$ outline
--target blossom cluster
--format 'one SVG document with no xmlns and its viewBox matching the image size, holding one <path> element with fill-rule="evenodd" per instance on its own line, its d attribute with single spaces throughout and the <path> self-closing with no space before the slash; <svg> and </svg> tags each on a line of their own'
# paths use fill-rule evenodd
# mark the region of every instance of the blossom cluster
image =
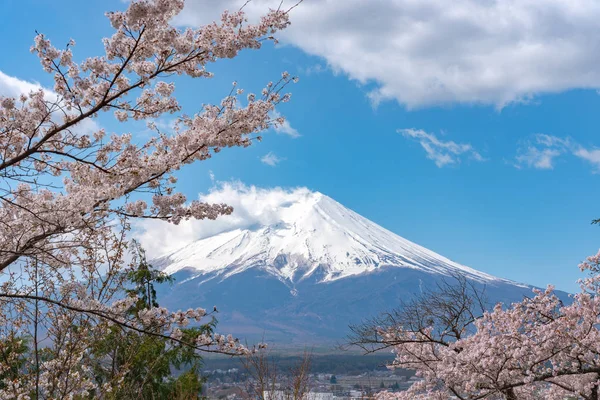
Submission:
<svg viewBox="0 0 600 400">
<path fill-rule="evenodd" d="M 64 49 L 56 48 L 44 34 L 36 35 L 31 51 L 38 57 L 43 69 L 55 78 L 52 90 L 38 90 L 15 97 L 0 97 L 0 268 L 5 278 L 0 285 L 0 346 L 15 346 L 22 337 L 31 338 L 36 354 L 40 341 L 36 334 L 43 331 L 53 357 L 25 357 L 19 352 L 10 353 L 23 367 L 19 377 L 4 374 L 0 362 L 0 398 L 29 398 L 33 392 L 40 398 L 72 398 L 109 393 L 111 385 L 94 382 L 88 346 L 117 328 L 163 337 L 175 345 L 185 345 L 201 350 L 237 355 L 251 352 L 232 336 L 206 332 L 190 338 L 185 328 L 200 323 L 209 314 L 202 308 L 174 312 L 155 306 L 132 315 L 130 311 L 138 299 L 123 295 L 125 273 L 131 269 L 126 254 L 131 218 L 157 219 L 177 224 L 186 219 L 213 219 L 233 212 L 230 206 L 192 201 L 176 190 L 175 172 L 186 165 L 209 159 L 225 148 L 250 146 L 262 132 L 285 121 L 272 117 L 276 106 L 291 99 L 283 90 L 297 79 L 284 72 L 278 81 L 268 83 L 259 94 L 246 94 L 235 82 L 229 94 L 216 104 L 205 104 L 194 114 L 183 114 L 172 77 L 211 78 L 210 65 L 221 59 L 236 57 L 243 49 L 257 49 L 289 24 L 289 16 L 284 10 L 270 10 L 257 24 L 249 24 L 243 12 L 225 12 L 219 21 L 197 28 L 178 29 L 170 21 L 183 10 L 184 0 L 132 0 L 126 10 L 106 14 L 115 32 L 103 41 L 104 54 L 78 62 L 74 54 L 76 43 L 72 39 Z M 108 132 L 96 122 L 101 113 L 112 113 L 118 122 L 145 121 L 153 134 L 143 140 L 126 132 Z M 169 114 L 176 121 L 171 132 L 162 132 L 152 121 Z M 127 374 L 126 368 L 112 373 L 116 382 Z"/>
<path fill-rule="evenodd" d="M 535 289 L 532 297 L 509 305 L 498 304 L 491 310 L 484 313 L 472 322 L 473 333 L 465 332 L 454 340 L 441 339 L 432 326 L 411 329 L 400 326 L 382 328 L 379 333 L 383 342 L 392 344 L 396 357 L 390 368 L 412 368 L 422 380 L 411 387 L 408 391 L 399 393 L 382 392 L 377 395 L 378 399 L 437 399 L 457 397 L 463 399 L 562 399 L 571 397 L 597 400 L 600 384 L 600 294 L 597 290 L 598 272 L 600 257 L 596 255 L 588 258 L 580 267 L 591 272 L 590 277 L 582 280 L 582 291 L 572 296 L 568 305 L 559 299 L 551 285 L 545 290 Z"/>
<path fill-rule="evenodd" d="M 94 226 L 98 220 L 116 214 L 145 218 L 155 218 L 177 223 L 184 219 L 212 219 L 231 212 L 231 208 L 223 204 L 211 205 L 189 200 L 181 193 L 175 192 L 173 173 L 184 165 L 207 159 L 224 148 L 250 145 L 260 132 L 283 121 L 270 118 L 276 105 L 290 98 L 280 91 L 295 78 L 285 72 L 278 82 L 268 84 L 259 97 L 249 93 L 243 106 L 239 100 L 242 90 L 233 91 L 218 104 L 205 106 L 193 116 L 179 115 L 172 135 L 159 132 L 144 143 L 137 144 L 129 133 L 111 134 L 100 128 L 90 132 L 81 131 L 84 123 L 102 112 L 113 111 L 118 121 L 131 119 L 152 121 L 164 114 L 178 113 L 181 109 L 175 97 L 175 84 L 165 79 L 174 74 L 196 77 L 211 77 L 206 67 L 219 59 L 235 57 L 242 49 L 259 48 L 264 40 L 289 24 L 288 14 L 280 10 L 271 11 L 256 25 L 247 24 L 243 12 L 224 13 L 221 21 L 198 28 L 181 30 L 170 25 L 169 20 L 183 8 L 183 1 L 160 0 L 132 2 L 126 11 L 109 13 L 109 18 L 116 32 L 104 41 L 105 55 L 76 63 L 72 53 L 74 40 L 64 50 L 56 49 L 43 34 L 38 34 L 32 50 L 39 58 L 43 68 L 54 76 L 55 84 L 52 95 L 39 91 L 21 95 L 19 99 L 2 97 L 0 101 L 0 169 L 3 179 L 0 195 L 5 200 L 0 208 L 0 219 L 15 222 L 0 226 L 0 271 L 22 257 L 43 257 L 47 263 L 65 263 L 70 255 L 62 254 L 56 259 L 52 239 L 66 233 Z M 149 205 L 134 194 L 149 191 L 154 194 Z M 63 181 L 63 187 L 57 187 L 57 178 Z"/>
</svg>

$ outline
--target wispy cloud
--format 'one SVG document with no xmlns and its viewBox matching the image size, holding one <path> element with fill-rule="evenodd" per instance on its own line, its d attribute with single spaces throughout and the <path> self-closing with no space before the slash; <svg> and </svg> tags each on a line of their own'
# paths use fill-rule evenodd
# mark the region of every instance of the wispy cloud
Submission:
<svg viewBox="0 0 600 400">
<path fill-rule="evenodd" d="M 559 150 L 546 148 L 547 149 L 539 149 L 535 147 L 528 147 L 526 151 L 516 157 L 516 163 L 515 165 L 519 168 L 524 165 L 535 168 L 540 169 L 553 169 L 555 159 L 563 153 Z"/>
<path fill-rule="evenodd" d="M 320 74 L 326 71 L 327 71 L 327 66 L 324 65 L 320 63 L 316 63 L 318 64 L 314 64 L 307 67 L 299 67 L 299 71 L 303 74 L 308 76 Z"/>
<path fill-rule="evenodd" d="M 301 136 L 299 132 L 294 128 L 291 125 L 288 119 L 284 119 L 286 120 L 281 125 L 274 128 L 274 130 L 278 133 L 284 134 L 289 136 L 293 138 L 297 138 Z M 273 110 L 271 114 L 272 118 L 276 119 L 281 117 L 281 115 L 277 110 Z"/>
<path fill-rule="evenodd" d="M 439 168 L 449 165 L 460 163 L 462 158 L 466 157 L 476 161 L 485 161 L 484 157 L 471 146 L 473 145 L 466 143 L 457 143 L 453 141 L 445 141 L 441 140 L 431 133 L 428 133 L 423 130 L 409 128 L 411 129 L 400 129 L 397 131 L 405 137 L 418 141 L 427 154 L 427 158 L 433 160 Z"/>
<path fill-rule="evenodd" d="M 592 164 L 595 169 L 595 173 L 600 173 L 600 149 L 595 148 L 593 149 L 587 149 L 580 147 L 574 151 L 574 155 Z"/>
<path fill-rule="evenodd" d="M 543 134 L 535 134 L 532 138 L 522 142 L 521 146 L 518 148 L 514 166 L 518 168 L 529 167 L 539 169 L 553 169 L 557 158 L 566 153 L 572 151 L 573 144 L 571 138 L 560 138 L 555 136 Z"/>
<path fill-rule="evenodd" d="M 272 152 L 269 152 L 260 159 L 262 163 L 274 167 L 280 163 L 282 161 L 286 159 L 282 158 L 281 158 L 276 155 Z"/>
<path fill-rule="evenodd" d="M 587 148 L 568 137 L 563 138 L 545 134 L 535 134 L 533 137 L 523 142 L 517 151 L 514 166 L 518 168 L 529 167 L 539 169 L 553 169 L 558 159 L 563 156 L 572 155 L 590 163 L 594 168 L 596 173 L 600 173 L 600 149 L 596 148 Z"/>
</svg>

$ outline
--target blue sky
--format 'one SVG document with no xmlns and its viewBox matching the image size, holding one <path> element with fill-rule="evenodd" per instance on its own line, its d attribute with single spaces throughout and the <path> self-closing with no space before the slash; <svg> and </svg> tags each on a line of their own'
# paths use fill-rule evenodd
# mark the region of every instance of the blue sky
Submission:
<svg viewBox="0 0 600 400">
<path fill-rule="evenodd" d="M 304 186 L 323 193 L 390 230 L 461 263 L 498 276 L 542 286 L 552 283 L 561 289 L 574 291 L 580 274 L 576 264 L 600 247 L 600 228 L 590 225 L 591 219 L 600 218 L 600 153 L 593 152 L 600 144 L 600 68 L 596 58 L 600 52 L 600 29 L 590 22 L 600 16 L 597 7 L 587 1 L 522 3 L 506 8 L 492 1 L 485 7 L 470 0 L 460 0 L 452 10 L 445 10 L 445 2 L 428 0 L 421 9 L 404 0 L 376 1 L 360 19 L 362 3 L 307 0 L 292 13 L 292 26 L 277 46 L 271 45 L 213 65 L 214 79 L 200 81 L 176 80 L 182 105 L 187 112 L 195 112 L 202 103 L 217 101 L 228 93 L 234 79 L 244 89 L 255 92 L 287 70 L 301 79 L 292 89 L 292 101 L 278 109 L 291 124 L 287 132 L 269 132 L 261 143 L 246 149 L 226 150 L 211 160 L 185 168 L 179 175 L 182 189 L 192 199 L 212 186 L 211 172 L 218 181 L 236 180 L 263 188 Z M 0 62 L 0 92 L 8 90 L 7 77 L 51 87 L 51 80 L 28 51 L 36 31 L 44 32 L 57 44 L 76 39 L 76 57 L 94 56 L 102 50 L 100 39 L 112 31 L 102 12 L 125 7 L 122 1 L 93 2 L 25 0 L 5 0 L 0 5 L 0 15 L 12 15 L 0 27 L 0 40 L 5 55 Z M 226 7 L 235 8 L 236 0 L 217 2 L 198 0 L 185 10 L 178 24 L 201 24 Z M 257 0 L 247 9 L 251 18 L 266 8 L 270 0 Z M 499 16 L 504 18 L 502 27 L 486 28 Z M 119 127 L 109 119 L 101 122 L 111 129 Z"/>
</svg>

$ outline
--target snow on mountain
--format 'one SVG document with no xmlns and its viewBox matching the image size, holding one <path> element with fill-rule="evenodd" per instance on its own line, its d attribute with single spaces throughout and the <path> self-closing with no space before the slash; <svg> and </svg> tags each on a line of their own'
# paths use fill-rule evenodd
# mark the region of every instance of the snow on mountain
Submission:
<svg viewBox="0 0 600 400">
<path fill-rule="evenodd" d="M 369 273 L 384 268 L 394 267 L 415 269 L 425 272 L 444 275 L 463 274 L 479 282 L 508 282 L 457 263 L 397 235 L 385 229 L 343 206 L 329 197 L 317 192 L 310 192 L 291 201 L 275 205 L 269 224 L 257 224 L 248 228 L 236 228 L 194 242 L 157 260 L 157 264 L 164 267 L 165 272 L 172 274 L 185 268 L 194 269 L 196 278 L 203 275 L 215 278 L 224 279 L 243 272 L 251 268 L 258 268 L 289 284 L 295 284 L 312 276 L 319 282 L 330 282 L 345 278 Z"/>
<path fill-rule="evenodd" d="M 280 189 L 267 190 L 241 186 L 225 186 L 201 199 L 210 202 L 232 201 L 235 209 L 233 214 L 214 221 L 203 221 L 201 225 L 189 225 L 179 228 L 199 235 L 200 239 L 152 261 L 153 265 L 173 275 L 176 280 L 175 285 L 160 288 L 161 304 L 173 309 L 218 305 L 219 330 L 235 332 L 247 339 L 292 344 L 321 343 L 342 339 L 348 332 L 348 325 L 390 310 L 426 288 L 432 289 L 443 280 L 452 280 L 454 275 L 461 274 L 477 287 L 484 289 L 490 305 L 500 302 L 508 304 L 531 294 L 531 287 L 495 277 L 457 263 L 394 234 L 343 206 L 327 196 L 301 188 L 288 191 Z M 174 247 L 168 242 L 170 230 L 153 229 L 154 235 L 146 237 L 154 240 L 155 248 Z M 179 234 L 175 233 L 175 241 L 179 241 Z"/>
</svg>

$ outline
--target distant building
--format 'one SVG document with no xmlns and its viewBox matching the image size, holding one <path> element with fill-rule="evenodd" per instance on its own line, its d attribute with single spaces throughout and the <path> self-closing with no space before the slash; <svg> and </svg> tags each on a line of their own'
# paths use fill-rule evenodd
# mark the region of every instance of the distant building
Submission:
<svg viewBox="0 0 600 400">
<path fill-rule="evenodd" d="M 311 391 L 305 396 L 305 400 L 332 400 L 335 398 L 334 397 L 333 393 L 321 392 L 313 392 Z"/>
<path fill-rule="evenodd" d="M 312 391 L 307 393 L 303 396 L 303 400 L 334 400 L 334 396 L 333 393 L 323 392 L 314 392 Z M 284 391 L 266 391 L 262 393 L 265 400 L 288 400 L 292 397 Z"/>
<path fill-rule="evenodd" d="M 365 393 L 362 391 L 355 390 L 351 390 L 349 393 L 349 398 L 352 399 L 364 399 L 365 397 Z"/>
</svg>

